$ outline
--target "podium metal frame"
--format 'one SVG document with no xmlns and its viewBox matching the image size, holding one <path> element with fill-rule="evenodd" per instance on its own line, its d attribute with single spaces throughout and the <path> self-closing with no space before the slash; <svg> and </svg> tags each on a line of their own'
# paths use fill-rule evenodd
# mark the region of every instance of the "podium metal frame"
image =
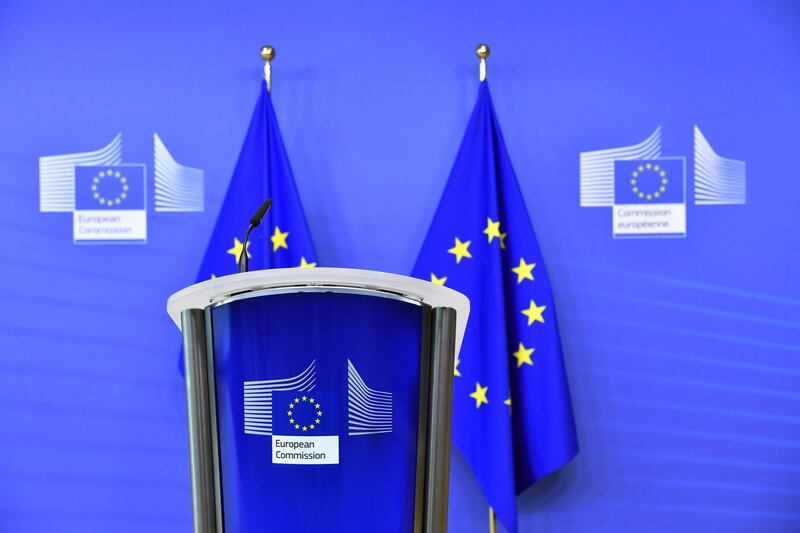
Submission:
<svg viewBox="0 0 800 533">
<path fill-rule="evenodd" d="M 313 283 L 315 284 L 242 291 L 203 308 L 181 310 L 189 439 L 193 519 L 194 533 L 222 533 L 224 529 L 215 396 L 213 343 L 211 324 L 211 308 L 239 299 L 258 297 L 290 292 L 347 292 L 367 296 L 400 299 L 423 308 L 423 318 L 420 355 L 419 407 L 416 470 L 414 533 L 430 533 L 446 531 L 447 526 L 453 373 L 456 344 L 456 311 L 449 307 L 434 307 L 399 293 L 382 289 Z"/>
</svg>

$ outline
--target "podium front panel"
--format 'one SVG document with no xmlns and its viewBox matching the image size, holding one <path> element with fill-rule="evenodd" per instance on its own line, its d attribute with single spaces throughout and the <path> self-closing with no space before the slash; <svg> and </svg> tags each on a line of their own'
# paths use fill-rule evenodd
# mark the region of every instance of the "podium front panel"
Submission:
<svg viewBox="0 0 800 533">
<path fill-rule="evenodd" d="M 422 470 L 419 465 L 420 421 L 421 375 L 427 374 L 429 309 L 417 302 L 363 290 L 319 290 L 255 293 L 223 302 L 206 310 L 211 358 L 221 516 L 225 531 L 362 531 L 413 532 Z"/>
</svg>

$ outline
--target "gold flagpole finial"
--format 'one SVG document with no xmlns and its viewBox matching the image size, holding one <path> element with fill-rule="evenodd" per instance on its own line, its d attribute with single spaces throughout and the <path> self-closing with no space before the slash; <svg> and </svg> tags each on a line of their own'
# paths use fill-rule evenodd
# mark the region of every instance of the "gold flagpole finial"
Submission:
<svg viewBox="0 0 800 533">
<path fill-rule="evenodd" d="M 486 80 L 487 70 L 486 59 L 490 52 L 489 46 L 486 44 L 479 44 L 476 49 L 476 54 L 480 59 L 480 80 L 481 82 Z"/>
<path fill-rule="evenodd" d="M 489 529 L 490 533 L 496 533 L 497 529 L 496 528 L 496 516 L 493 508 L 489 506 Z"/>
<path fill-rule="evenodd" d="M 264 74 L 268 92 L 271 92 L 271 61 L 275 56 L 275 49 L 270 45 L 263 45 L 260 51 L 261 58 L 265 61 L 264 70 Z"/>
</svg>

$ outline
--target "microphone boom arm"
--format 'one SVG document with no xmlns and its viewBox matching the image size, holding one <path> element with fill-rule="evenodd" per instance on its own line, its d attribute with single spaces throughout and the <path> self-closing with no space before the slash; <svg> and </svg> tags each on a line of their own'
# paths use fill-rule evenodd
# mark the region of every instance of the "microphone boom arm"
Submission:
<svg viewBox="0 0 800 533">
<path fill-rule="evenodd" d="M 271 209 L 272 202 L 271 198 L 268 198 L 258 209 L 252 217 L 251 217 L 249 226 L 244 236 L 242 243 L 242 250 L 238 259 L 238 273 L 248 272 L 249 270 L 247 251 L 247 245 L 249 236 L 252 230 L 259 226 L 267 212 Z"/>
</svg>

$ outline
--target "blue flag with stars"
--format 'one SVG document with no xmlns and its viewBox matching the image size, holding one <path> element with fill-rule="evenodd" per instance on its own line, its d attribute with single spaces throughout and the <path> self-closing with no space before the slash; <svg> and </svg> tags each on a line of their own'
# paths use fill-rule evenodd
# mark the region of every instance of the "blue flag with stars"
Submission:
<svg viewBox="0 0 800 533">
<path fill-rule="evenodd" d="M 470 319 L 455 370 L 453 397 L 453 442 L 469 463 L 498 519 L 512 532 L 517 531 L 516 495 L 571 460 L 579 450 L 563 360 L 551 287 L 537 241 L 499 127 L 491 99 L 488 84 L 484 81 L 444 192 L 412 275 L 464 292 L 471 301 Z"/>
<path fill-rule="evenodd" d="M 262 80 L 258 100 L 229 186 L 198 275 L 198 281 L 238 272 L 238 256 L 244 252 L 248 254 L 250 270 L 291 267 L 316 267 L 315 254 L 305 218 L 266 83 Z M 273 199 L 272 207 L 259 228 L 251 233 L 246 251 L 240 241 L 251 216 L 268 196 Z"/>
</svg>

